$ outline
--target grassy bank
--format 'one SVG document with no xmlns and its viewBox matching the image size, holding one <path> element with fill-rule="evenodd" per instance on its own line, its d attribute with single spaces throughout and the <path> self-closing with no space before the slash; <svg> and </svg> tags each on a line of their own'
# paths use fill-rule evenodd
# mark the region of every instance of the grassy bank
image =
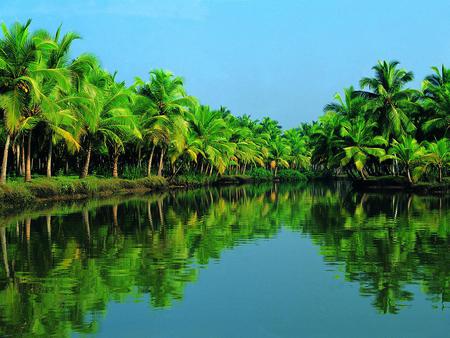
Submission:
<svg viewBox="0 0 450 338">
<path fill-rule="evenodd" d="M 264 171 L 251 172 L 247 175 L 225 175 L 221 176 L 187 175 L 178 176 L 169 180 L 157 176 L 135 179 L 108 178 L 91 176 L 80 180 L 77 176 L 62 176 L 50 178 L 42 177 L 35 178 L 30 182 L 25 182 L 21 179 L 11 180 L 6 184 L 0 186 L 0 209 L 21 208 L 34 202 L 49 200 L 66 200 L 105 196 L 116 194 L 151 191 L 167 189 L 171 187 L 177 188 L 182 187 L 198 187 L 212 185 L 227 185 L 279 181 L 306 181 L 307 177 L 299 172 L 291 170 L 281 171 L 275 179 L 269 170 Z"/>
<path fill-rule="evenodd" d="M 146 191 L 164 189 L 169 185 L 163 177 L 152 177 L 133 180 L 93 177 L 81 179 L 75 176 L 68 176 L 70 177 L 36 178 L 30 182 L 12 181 L 4 185 L 0 185 L 0 202 L 3 208 L 10 206 L 21 207 L 27 204 L 42 200 L 51 199 L 55 200 L 60 199 L 72 199 L 112 195 L 112 194 L 137 191 Z"/>
</svg>

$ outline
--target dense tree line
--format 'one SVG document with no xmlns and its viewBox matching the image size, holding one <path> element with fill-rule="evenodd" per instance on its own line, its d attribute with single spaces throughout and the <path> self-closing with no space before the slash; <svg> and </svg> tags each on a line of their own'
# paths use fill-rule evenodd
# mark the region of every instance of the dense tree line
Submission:
<svg viewBox="0 0 450 338">
<path fill-rule="evenodd" d="M 62 35 L 60 27 L 54 35 L 44 30 L 31 31 L 29 21 L 24 24 L 16 23 L 9 28 L 3 24 L 3 36 L 0 41 L 0 130 L 2 157 L 1 182 L 5 183 L 7 175 L 23 176 L 26 181 L 30 181 L 32 172 L 52 176 L 53 172 L 68 174 L 76 172 L 82 179 L 92 172 L 117 176 L 124 171 L 134 171 L 139 176 L 155 174 L 171 178 L 183 174 L 220 175 L 226 173 L 245 174 L 258 168 L 269 170 L 276 176 L 280 168 L 357 176 L 365 180 L 369 175 L 404 175 L 411 181 L 422 178 L 442 180 L 446 173 L 450 158 L 448 138 L 450 99 L 450 71 L 443 66 L 425 79 L 421 91 L 405 87 L 414 78 L 412 73 L 400 68 L 398 62 L 380 62 L 373 68 L 375 77 L 363 78 L 360 83 L 361 89 L 347 88 L 342 96 L 337 94 L 334 102 L 325 106 L 325 114 L 317 122 L 301 124 L 298 128 L 283 131 L 278 122 L 268 117 L 258 121 L 247 115 L 235 116 L 226 108 L 213 109 L 200 103 L 198 99 L 186 93 L 182 78 L 160 69 L 152 70 L 149 79 L 138 79 L 129 87 L 102 68 L 95 56 L 86 53 L 70 60 L 70 47 L 80 36 L 71 32 Z"/>
</svg>

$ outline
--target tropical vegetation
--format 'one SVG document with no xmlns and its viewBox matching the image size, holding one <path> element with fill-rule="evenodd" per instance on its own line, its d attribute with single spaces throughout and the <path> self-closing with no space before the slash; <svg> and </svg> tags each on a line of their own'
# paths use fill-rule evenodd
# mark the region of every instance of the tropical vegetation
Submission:
<svg viewBox="0 0 450 338">
<path fill-rule="evenodd" d="M 425 78 L 419 90 L 407 87 L 414 78 L 413 73 L 402 68 L 397 61 L 379 61 L 373 68 L 374 75 L 360 79 L 360 89 L 351 86 L 335 96 L 335 101 L 326 105 L 323 116 L 316 121 L 284 131 L 278 122 L 268 117 L 258 120 L 246 115 L 234 115 L 224 106 L 214 109 L 201 103 L 199 99 L 187 93 L 182 78 L 162 69 L 150 70 L 148 79 L 138 79 L 130 86 L 116 79 L 116 75 L 106 71 L 95 56 L 86 53 L 72 58 L 70 48 L 81 37 L 73 32 L 62 34 L 61 27 L 53 34 L 44 30 L 30 31 L 31 20 L 23 24 L 2 25 L 3 36 L 0 40 L 0 148 L 2 156 L 0 182 L 5 183 L 8 178 L 22 177 L 28 183 L 34 175 L 77 175 L 82 179 L 90 175 L 125 177 L 132 172 L 133 178 L 157 175 L 173 180 L 183 175 L 216 177 L 228 174 L 244 175 L 266 171 L 269 176 L 280 176 L 284 168 L 319 175 L 345 175 L 365 180 L 371 176 L 403 176 L 411 183 L 421 180 L 445 180 L 450 162 L 448 133 L 450 126 L 450 72 L 445 66 L 432 68 L 433 73 Z"/>
</svg>

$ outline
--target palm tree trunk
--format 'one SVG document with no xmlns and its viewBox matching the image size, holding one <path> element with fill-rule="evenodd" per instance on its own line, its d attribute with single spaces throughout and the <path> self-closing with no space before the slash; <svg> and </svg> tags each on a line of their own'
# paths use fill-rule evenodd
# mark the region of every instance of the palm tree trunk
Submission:
<svg viewBox="0 0 450 338">
<path fill-rule="evenodd" d="M 148 162 L 147 175 L 148 176 L 150 177 L 151 175 L 151 170 L 153 157 L 154 155 L 155 145 L 153 145 L 152 148 L 152 150 L 150 154 Z"/>
<path fill-rule="evenodd" d="M 22 175 L 25 175 L 25 139 L 23 135 L 21 142 L 21 171 Z"/>
<path fill-rule="evenodd" d="M 141 146 L 139 146 L 138 149 L 138 168 L 141 168 L 141 164 L 142 150 Z"/>
<path fill-rule="evenodd" d="M 90 142 L 89 142 L 88 146 L 88 150 L 87 152 L 84 166 L 80 175 L 81 180 L 82 179 L 87 177 L 89 169 L 91 154 L 92 150 L 92 146 Z"/>
<path fill-rule="evenodd" d="M 10 135 L 8 132 L 6 140 L 5 145 L 3 156 L 1 174 L 0 179 L 0 183 L 2 183 L 2 184 L 6 183 L 7 165 L 9 149 L 10 139 Z"/>
<path fill-rule="evenodd" d="M 20 159 L 20 145 L 18 144 L 16 144 L 16 159 L 15 157 L 16 165 L 16 176 L 18 176 L 22 174 L 21 172 Z"/>
<path fill-rule="evenodd" d="M 117 152 L 114 153 L 113 164 L 113 178 L 118 178 L 118 167 L 119 153 Z"/>
<path fill-rule="evenodd" d="M 25 176 L 25 182 L 27 182 L 31 181 L 31 146 L 32 136 L 32 132 L 31 130 L 28 136 L 27 150 L 26 157 Z"/>
<path fill-rule="evenodd" d="M 164 146 L 161 151 L 161 153 L 159 165 L 158 172 L 158 176 L 162 176 L 163 166 L 164 157 L 165 151 Z"/>
<path fill-rule="evenodd" d="M 52 177 L 52 140 L 50 140 L 49 144 L 47 160 L 47 177 Z"/>
<path fill-rule="evenodd" d="M 410 169 L 408 165 L 406 168 L 406 169 L 408 181 L 409 183 L 413 183 L 410 172 Z"/>
</svg>

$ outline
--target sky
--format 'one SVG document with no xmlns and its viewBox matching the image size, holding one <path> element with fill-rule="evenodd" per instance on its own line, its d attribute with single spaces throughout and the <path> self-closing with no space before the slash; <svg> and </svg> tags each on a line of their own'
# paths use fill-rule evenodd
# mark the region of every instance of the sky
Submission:
<svg viewBox="0 0 450 338">
<path fill-rule="evenodd" d="M 399 60 L 402 67 L 413 71 L 416 78 L 411 86 L 419 88 L 422 80 L 429 72 L 432 65 L 450 64 L 450 0 L 384 0 L 372 1 L 348 0 L 95 0 L 0 0 L 0 20 L 7 24 L 32 18 L 32 29 L 44 28 L 53 32 L 62 23 L 64 31 L 75 31 L 84 38 L 74 43 L 72 51 L 74 56 L 84 52 L 97 54 L 106 69 L 112 72 L 117 70 L 119 79 L 131 85 L 136 75 L 146 80 L 150 69 L 163 68 L 183 77 L 188 93 L 199 98 L 201 102 L 215 108 L 224 105 L 237 115 L 248 114 L 257 119 L 268 116 L 279 121 L 284 128 L 296 127 L 299 123 L 315 120 L 320 116 L 324 105 L 333 100 L 334 94 L 351 85 L 358 86 L 359 78 L 372 75 L 371 67 L 379 60 Z"/>
</svg>

